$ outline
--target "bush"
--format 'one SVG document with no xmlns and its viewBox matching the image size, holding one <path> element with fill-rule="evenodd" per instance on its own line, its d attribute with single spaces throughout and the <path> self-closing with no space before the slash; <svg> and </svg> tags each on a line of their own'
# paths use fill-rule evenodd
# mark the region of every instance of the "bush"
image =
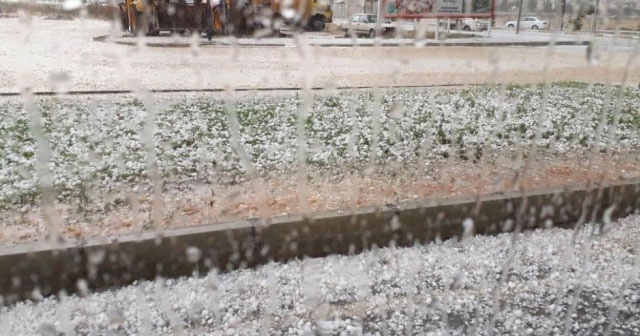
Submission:
<svg viewBox="0 0 640 336">
<path fill-rule="evenodd" d="M 573 26 L 573 30 L 576 31 L 577 31 L 581 30 L 584 24 L 582 16 L 579 15 L 571 22 Z"/>
<path fill-rule="evenodd" d="M 587 15 L 593 15 L 595 12 L 595 7 L 593 4 L 579 3 L 577 9 L 575 16 L 571 22 L 573 26 L 573 31 L 578 31 L 582 29 L 584 25 L 584 17 Z"/>
</svg>

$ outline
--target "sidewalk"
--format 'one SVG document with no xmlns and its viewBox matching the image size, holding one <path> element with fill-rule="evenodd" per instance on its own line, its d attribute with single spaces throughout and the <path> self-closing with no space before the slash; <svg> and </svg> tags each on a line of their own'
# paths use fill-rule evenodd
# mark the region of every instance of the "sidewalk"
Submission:
<svg viewBox="0 0 640 336">
<path fill-rule="evenodd" d="M 378 46 L 387 47 L 410 46 L 467 46 L 471 47 L 492 46 L 531 46 L 536 47 L 549 45 L 551 42 L 555 45 L 584 45 L 588 43 L 574 35 L 563 35 L 538 32 L 522 32 L 517 35 L 511 31 L 497 30 L 492 32 L 489 38 L 487 32 L 475 33 L 474 37 L 450 39 L 427 39 L 419 40 L 407 38 L 385 38 L 379 39 L 357 38 L 344 38 L 322 33 L 305 33 L 296 38 L 289 37 L 243 38 L 216 37 L 209 42 L 205 37 L 197 41 L 200 46 L 228 46 L 251 47 L 296 47 L 298 43 L 304 43 L 308 45 L 319 47 L 367 47 Z M 145 37 L 147 47 L 188 47 L 192 45 L 193 39 L 186 37 L 161 36 L 157 37 Z M 135 45 L 139 42 L 135 37 L 123 36 L 114 39 L 114 43 L 124 45 Z M 108 41 L 108 36 L 97 36 L 93 41 Z"/>
</svg>

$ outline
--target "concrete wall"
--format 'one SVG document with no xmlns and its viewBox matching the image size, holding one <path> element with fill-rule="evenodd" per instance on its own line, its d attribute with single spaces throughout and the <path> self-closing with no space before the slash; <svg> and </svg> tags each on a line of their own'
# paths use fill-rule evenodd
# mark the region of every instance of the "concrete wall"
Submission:
<svg viewBox="0 0 640 336">
<path fill-rule="evenodd" d="M 266 226 L 258 220 L 239 221 L 132 234 L 114 238 L 91 238 L 86 241 L 24 244 L 0 249 L 0 306 L 30 297 L 36 289 L 43 295 L 56 295 L 61 289 L 74 294 L 78 280 L 85 280 L 91 291 L 129 284 L 136 280 L 203 274 L 213 269 L 224 271 L 264 264 L 270 261 L 285 261 L 298 258 L 321 257 L 331 254 L 351 254 L 384 246 L 409 246 L 438 239 L 461 238 L 473 234 L 491 234 L 546 227 L 550 222 L 556 227 L 572 228 L 580 219 L 597 222 L 602 218 L 605 210 L 610 209 L 611 220 L 634 213 L 640 213 L 640 180 L 630 182 L 586 189 L 582 187 L 550 190 L 524 194 L 516 192 L 486 196 L 481 198 L 448 198 L 436 201 L 407 203 L 381 209 L 372 207 L 360 209 L 351 213 L 336 211 L 320 213 L 309 217 L 293 216 L 269 219 Z M 462 222 L 473 221 L 472 231 L 464 230 Z"/>
</svg>

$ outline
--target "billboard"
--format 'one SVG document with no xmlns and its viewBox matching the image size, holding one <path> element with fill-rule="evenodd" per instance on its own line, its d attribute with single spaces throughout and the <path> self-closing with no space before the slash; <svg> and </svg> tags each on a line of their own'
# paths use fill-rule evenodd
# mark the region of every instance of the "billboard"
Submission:
<svg viewBox="0 0 640 336">
<path fill-rule="evenodd" d="M 494 0 L 386 0 L 383 9 L 383 14 L 385 18 L 486 18 L 493 17 Z"/>
</svg>

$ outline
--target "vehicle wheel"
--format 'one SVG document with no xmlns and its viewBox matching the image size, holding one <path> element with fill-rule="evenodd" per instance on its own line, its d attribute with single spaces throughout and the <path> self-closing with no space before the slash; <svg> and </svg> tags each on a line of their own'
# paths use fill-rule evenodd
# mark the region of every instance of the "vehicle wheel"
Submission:
<svg viewBox="0 0 640 336">
<path fill-rule="evenodd" d="M 369 32 L 368 37 L 371 38 L 375 38 L 376 34 L 375 30 L 373 29 L 372 28 Z"/>
<path fill-rule="evenodd" d="M 471 31 L 471 27 L 468 25 L 466 25 L 463 27 L 463 31 Z"/>
<path fill-rule="evenodd" d="M 534 25 L 530 28 L 533 30 L 537 30 L 540 28 L 536 25 Z"/>
<path fill-rule="evenodd" d="M 507 27 L 507 28 L 512 29 L 516 28 L 515 27 L 513 24 L 509 24 Z"/>
<path fill-rule="evenodd" d="M 317 32 L 324 31 L 325 27 L 325 20 L 324 16 L 320 15 L 318 16 L 316 16 L 311 19 L 311 26 L 312 30 Z"/>
</svg>

